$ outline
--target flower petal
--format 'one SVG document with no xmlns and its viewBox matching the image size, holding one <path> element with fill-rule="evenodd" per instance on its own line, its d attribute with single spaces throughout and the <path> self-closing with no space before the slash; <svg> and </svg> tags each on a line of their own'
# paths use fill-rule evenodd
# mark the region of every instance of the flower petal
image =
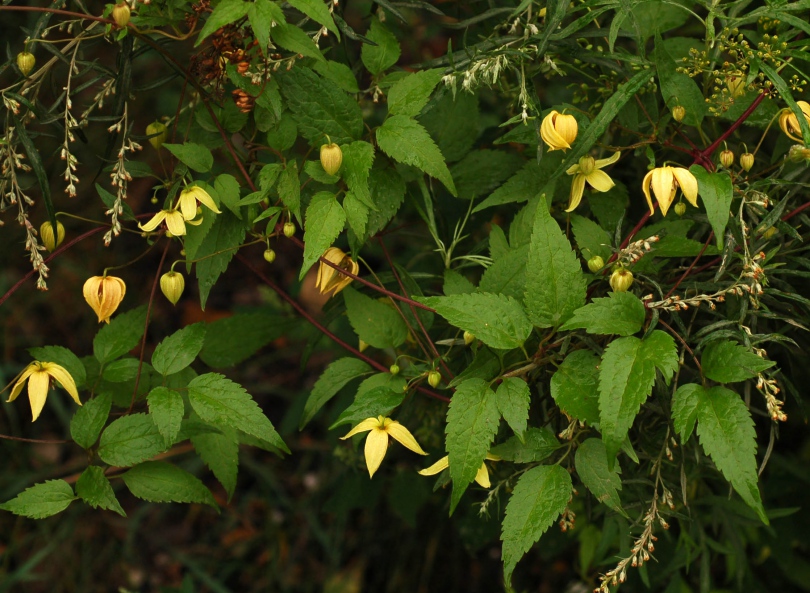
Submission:
<svg viewBox="0 0 810 593">
<path fill-rule="evenodd" d="M 385 427 L 385 431 L 393 438 L 407 448 L 416 453 L 423 455 L 427 455 L 427 453 L 422 449 L 408 429 L 396 421 L 392 421 Z"/>
<path fill-rule="evenodd" d="M 548 146 L 550 151 L 570 149 L 570 145 L 563 136 L 559 134 L 555 128 L 555 120 L 560 115 L 556 110 L 552 110 L 543 120 L 541 124 L 541 137 Z"/>
<path fill-rule="evenodd" d="M 38 362 L 32 362 L 23 370 L 17 378 L 16 382 L 8 399 L 7 402 L 11 402 L 15 400 L 22 391 L 26 380 L 29 378 L 32 373 L 39 369 L 39 365 Z"/>
<path fill-rule="evenodd" d="M 166 217 L 168 211 L 162 210 L 157 213 L 144 225 L 138 224 L 138 226 L 142 231 L 150 232 L 156 229 L 159 225 Z"/>
<path fill-rule="evenodd" d="M 197 213 L 196 209 L 197 207 L 197 202 L 192 191 L 188 189 L 181 191 L 180 196 L 178 201 L 178 205 L 184 219 L 189 221 L 195 218 Z"/>
<path fill-rule="evenodd" d="M 650 191 L 650 185 L 653 173 L 653 171 L 649 171 L 645 176 L 642 182 L 642 189 L 645 196 L 650 209 L 651 216 L 654 212 L 654 206 L 651 198 Z"/>
<path fill-rule="evenodd" d="M 565 212 L 571 212 L 578 206 L 581 201 L 583 195 L 586 179 L 584 175 L 578 174 L 573 178 L 572 183 L 568 207 Z"/>
<path fill-rule="evenodd" d="M 652 178 L 651 185 L 653 193 L 660 205 L 669 201 L 669 197 L 672 191 L 674 178 L 671 167 L 666 166 L 657 168 L 652 171 Z"/>
<path fill-rule="evenodd" d="M 341 437 L 341 440 L 345 440 L 357 434 L 371 430 L 375 428 L 379 427 L 379 420 L 376 418 L 367 418 L 361 422 L 356 426 L 350 430 L 347 434 Z"/>
<path fill-rule="evenodd" d="M 678 167 L 673 169 L 673 174 L 685 197 L 693 206 L 697 206 L 698 190 L 698 183 L 695 177 L 688 169 Z"/>
<path fill-rule="evenodd" d="M 487 468 L 485 463 L 482 463 L 474 479 L 480 485 L 485 488 L 489 488 L 491 485 Z"/>
<path fill-rule="evenodd" d="M 595 161 L 595 166 L 600 169 L 612 164 L 618 161 L 621 155 L 621 151 L 616 151 L 611 157 L 604 159 L 600 159 Z"/>
<path fill-rule="evenodd" d="M 380 428 L 375 428 L 370 431 L 366 441 L 364 450 L 366 463 L 371 478 L 382 463 L 388 447 L 388 433 L 384 430 Z"/>
<path fill-rule="evenodd" d="M 601 192 L 607 192 L 616 185 L 608 174 L 598 169 L 597 168 L 584 178 L 591 186 L 595 190 Z"/>
<path fill-rule="evenodd" d="M 216 204 L 208 192 L 199 186 L 191 186 L 190 190 L 193 194 L 194 198 L 202 204 L 217 214 L 221 213 Z M 240 196 L 236 196 L 237 198 Z"/>
<path fill-rule="evenodd" d="M 44 406 L 47 396 L 50 379 L 49 374 L 45 371 L 37 371 L 32 373 L 28 381 L 28 389 L 29 401 L 32 412 L 32 422 L 36 420 L 40 414 Z"/>
<path fill-rule="evenodd" d="M 449 467 L 449 456 L 444 456 L 427 468 L 417 471 L 421 475 L 428 476 L 437 474 L 441 472 Z"/>
<path fill-rule="evenodd" d="M 166 224 L 169 232 L 170 232 L 175 236 L 182 236 L 186 234 L 184 218 L 181 212 L 174 210 L 166 213 Z"/>
<path fill-rule="evenodd" d="M 79 396 L 74 379 L 65 368 L 55 363 L 43 363 L 43 369 L 52 377 L 61 384 L 61 385 L 71 396 L 78 405 L 82 405 Z"/>
</svg>

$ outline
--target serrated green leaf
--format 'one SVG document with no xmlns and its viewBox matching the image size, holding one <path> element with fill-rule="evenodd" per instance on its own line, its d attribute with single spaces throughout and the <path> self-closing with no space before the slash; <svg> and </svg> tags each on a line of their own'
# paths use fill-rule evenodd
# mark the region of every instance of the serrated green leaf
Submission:
<svg viewBox="0 0 810 593">
<path fill-rule="evenodd" d="M 701 365 L 705 376 L 710 379 L 722 383 L 729 383 L 743 381 L 757 376 L 757 374 L 775 365 L 777 363 L 762 358 L 741 345 L 729 340 L 714 340 L 705 346 L 701 355 Z"/>
<path fill-rule="evenodd" d="M 238 470 L 238 461 L 239 443 L 236 433 L 233 429 L 223 428 L 221 434 L 211 433 L 202 434 L 191 437 L 191 442 L 198 454 L 222 485 L 226 492 L 229 501 L 233 495 L 236 485 Z"/>
<path fill-rule="evenodd" d="M 365 236 L 369 215 L 369 208 L 357 198 L 355 193 L 350 191 L 344 197 L 342 206 L 344 210 L 349 229 L 354 233 L 355 237 L 362 238 Z M 358 248 L 353 246 L 354 250 Z"/>
<path fill-rule="evenodd" d="M 710 173 L 700 165 L 692 165 L 689 169 L 698 181 L 699 194 L 706 209 L 706 213 L 715 235 L 717 249 L 723 249 L 725 231 L 730 215 L 730 207 L 734 196 L 733 191 L 733 184 L 729 173 L 725 172 Z"/>
<path fill-rule="evenodd" d="M 151 502 L 167 502 L 202 503 L 218 508 L 213 496 L 201 481 L 186 471 L 169 463 L 160 461 L 150 461 L 138 465 L 121 475 L 122 479 L 132 494 L 138 498 Z"/>
<path fill-rule="evenodd" d="M 236 251 L 234 248 L 241 244 L 247 231 L 241 221 L 227 211 L 217 215 L 213 224 L 203 240 L 196 254 L 196 258 L 200 261 L 196 262 L 196 275 L 198 280 L 201 306 L 204 309 L 210 291 L 220 276 L 227 268 Z"/>
<path fill-rule="evenodd" d="M 441 297 L 422 297 L 416 299 L 432 308 L 454 326 L 472 333 L 479 339 L 492 348 L 505 349 L 519 348 L 531 334 L 532 327 L 521 306 L 515 299 L 503 295 L 486 293 L 475 293 Z"/>
<path fill-rule="evenodd" d="M 469 200 L 488 193 L 495 189 L 523 165 L 525 161 L 521 157 L 502 150 L 480 149 L 471 151 L 449 169 L 456 186 L 458 196 L 465 200 Z"/>
<path fill-rule="evenodd" d="M 328 174 L 323 168 L 319 160 L 306 160 L 304 166 L 304 172 L 311 178 L 320 183 L 327 185 L 332 185 L 337 183 L 341 179 L 337 176 Z"/>
<path fill-rule="evenodd" d="M 371 367 L 365 362 L 359 359 L 351 357 L 345 357 L 331 363 L 315 383 L 305 404 L 299 424 L 299 431 L 303 428 L 327 402 L 352 380 L 371 372 Z"/>
<path fill-rule="evenodd" d="M 193 170 L 199 172 L 204 173 L 210 171 L 213 165 L 213 156 L 209 148 L 201 144 L 191 142 L 187 142 L 182 144 L 175 144 L 165 143 L 161 146 L 168 150 L 179 160 Z"/>
<path fill-rule="evenodd" d="M 254 0 L 254 2 L 248 4 L 248 18 L 256 39 L 259 43 L 259 47 L 263 54 L 266 55 L 270 39 L 270 32 L 274 22 L 278 26 L 283 26 L 285 22 L 284 14 L 279 6 L 270 0 Z"/>
<path fill-rule="evenodd" d="M 395 170 L 388 166 L 379 166 L 372 168 L 369 177 L 369 186 L 373 202 L 378 210 L 370 210 L 366 232 L 366 237 L 372 236 L 384 228 L 395 215 L 399 209 L 404 199 L 406 187 L 401 175 Z"/>
<path fill-rule="evenodd" d="M 339 42 L 340 34 L 338 29 L 326 4 L 323 0 L 288 0 L 290 5 L 323 26 L 336 35 Z"/>
<path fill-rule="evenodd" d="M 112 362 L 105 366 L 102 372 L 102 378 L 106 381 L 113 383 L 120 383 L 133 380 L 137 375 L 140 366 L 142 373 L 147 372 L 149 367 L 148 363 L 141 364 L 138 358 L 130 357 L 126 357 Z"/>
<path fill-rule="evenodd" d="M 369 44 L 363 44 L 361 48 L 361 58 L 363 63 L 371 74 L 375 76 L 394 65 L 399 59 L 401 52 L 399 44 L 395 36 L 376 17 L 371 20 L 370 27 L 365 36 L 378 45 L 374 46 Z"/>
<path fill-rule="evenodd" d="M 472 483 L 488 452 L 498 428 L 500 417 L 495 395 L 485 380 L 472 378 L 459 384 L 451 400 L 447 415 L 446 438 L 446 448 L 449 458 L 450 473 L 453 483 L 450 507 L 451 515 L 466 489 Z"/>
<path fill-rule="evenodd" d="M 369 175 L 373 165 L 375 156 L 373 144 L 363 141 L 356 141 L 342 146 L 343 158 L 340 174 L 345 181 L 352 195 L 366 206 L 373 210 L 377 208 L 372 200 L 369 185 Z"/>
<path fill-rule="evenodd" d="M 501 538 L 503 542 L 502 558 L 504 565 L 504 578 L 506 585 L 510 584 L 512 574 L 518 562 L 532 546 L 547 530 L 565 509 L 572 492 L 572 484 L 570 476 L 560 465 L 534 467 L 521 476 L 515 487 L 506 509 L 506 515 L 503 521 Z"/>
<path fill-rule="evenodd" d="M 319 61 L 326 61 L 319 48 L 308 34 L 294 25 L 280 27 L 274 27 L 271 31 L 271 35 L 274 43 L 285 49 Z"/>
<path fill-rule="evenodd" d="M 37 519 L 49 517 L 66 509 L 71 503 L 76 498 L 70 485 L 65 480 L 50 480 L 30 487 L 12 499 L 0 505 L 0 509 L 11 512 L 16 515 Z"/>
<path fill-rule="evenodd" d="M 567 416 L 587 423 L 592 426 L 599 423 L 598 391 L 599 371 L 600 360 L 592 351 L 583 349 L 569 353 L 551 378 L 550 389 L 552 397 L 560 408 Z"/>
<path fill-rule="evenodd" d="M 303 264 L 298 278 L 302 280 L 309 269 L 324 253 L 333 243 L 345 226 L 346 220 L 346 214 L 342 207 L 331 192 L 319 192 L 312 197 L 306 212 L 304 242 L 305 243 Z"/>
<path fill-rule="evenodd" d="M 379 147 L 394 160 L 414 166 L 442 182 L 452 195 L 457 196 L 456 189 L 452 177 L 441 152 L 427 132 L 418 122 L 404 115 L 397 115 L 387 119 L 382 126 L 377 129 L 376 136 Z"/>
<path fill-rule="evenodd" d="M 200 359 L 207 365 L 214 368 L 230 367 L 244 361 L 261 348 L 288 332 L 297 324 L 297 320 L 277 313 L 260 313 L 240 313 L 206 324 L 205 342 L 199 354 Z"/>
<path fill-rule="evenodd" d="M 443 71 L 439 69 L 430 69 L 409 74 L 393 84 L 388 92 L 388 106 L 390 115 L 416 116 L 427 103 L 433 90 L 443 76 Z"/>
<path fill-rule="evenodd" d="M 595 299 L 587 305 L 576 310 L 571 318 L 561 326 L 560 330 L 586 329 L 587 333 L 594 334 L 629 336 L 641 330 L 646 319 L 646 311 L 643 303 L 634 294 L 627 292 L 611 292 L 608 297 Z"/>
<path fill-rule="evenodd" d="M 599 438 L 591 438 L 584 441 L 577 449 L 575 457 L 575 465 L 577 473 L 585 486 L 599 500 L 627 518 L 627 514 L 622 507 L 618 492 L 623 488 L 619 475 L 621 471 L 617 463 L 612 470 L 608 467 L 605 445 Z"/>
<path fill-rule="evenodd" d="M 73 352 L 66 348 L 59 346 L 45 346 L 41 347 L 33 347 L 28 349 L 29 354 L 36 360 L 42 362 L 53 362 L 63 367 L 73 379 L 77 389 L 81 389 L 84 385 L 86 380 L 86 371 L 81 361 Z"/>
<path fill-rule="evenodd" d="M 506 461 L 517 463 L 531 463 L 545 460 L 561 445 L 550 428 L 540 428 L 530 427 L 525 431 L 523 443 L 517 436 L 511 437 L 505 442 L 490 449 L 490 453 Z"/>
<path fill-rule="evenodd" d="M 698 408 L 701 400 L 700 395 L 704 389 L 700 384 L 690 383 L 679 386 L 673 395 L 672 404 L 672 416 L 674 428 L 680 437 L 682 444 L 687 442 L 694 430 L 697 419 Z"/>
<path fill-rule="evenodd" d="M 503 380 L 495 392 L 497 406 L 501 415 L 519 439 L 523 440 L 527 425 L 530 402 L 530 389 L 525 381 L 516 377 L 510 377 Z"/>
<path fill-rule="evenodd" d="M 207 19 L 195 43 L 195 47 L 199 45 L 206 38 L 220 28 L 236 21 L 246 15 L 251 4 L 240 0 L 223 0 L 216 5 L 213 11 Z"/>
<path fill-rule="evenodd" d="M 196 323 L 182 329 L 167 337 L 157 345 L 151 359 L 152 365 L 155 370 L 164 376 L 178 372 L 189 366 L 197 356 L 202 348 L 205 340 L 206 328 L 205 323 Z"/>
<path fill-rule="evenodd" d="M 270 421 L 263 413 L 251 396 L 238 384 L 217 373 L 206 373 L 195 378 L 188 384 L 188 398 L 193 409 L 203 421 L 215 425 L 227 426 L 257 437 L 288 453 L 289 449 L 278 434 Z"/>
<path fill-rule="evenodd" d="M 407 338 L 409 331 L 407 326 L 392 304 L 388 301 L 381 301 L 373 299 L 357 291 L 350 287 L 346 287 L 342 292 L 346 306 L 350 324 L 360 339 L 372 346 L 379 348 L 394 348 L 402 344 Z"/>
<path fill-rule="evenodd" d="M 473 209 L 474 213 L 490 207 L 511 203 L 521 203 L 529 200 L 540 193 L 553 194 L 556 181 L 549 182 L 549 177 L 562 160 L 562 153 L 552 153 L 544 156 L 539 164 L 534 160 L 529 161 L 518 171 Z"/>
<path fill-rule="evenodd" d="M 404 388 L 405 380 L 398 377 L 390 380 L 385 384 L 369 388 L 365 387 L 374 383 L 370 379 L 376 379 L 376 375 L 363 382 L 360 387 L 352 404 L 344 410 L 328 429 L 332 430 L 344 424 L 355 425 L 368 418 L 375 418 L 379 416 L 389 416 L 393 410 L 400 406 L 406 394 Z"/>
<path fill-rule="evenodd" d="M 690 126 L 699 127 L 706 113 L 707 105 L 702 92 L 696 82 L 685 73 L 678 72 L 676 62 L 667 50 L 660 36 L 656 36 L 654 55 L 661 93 L 665 103 L 671 111 L 677 104 L 685 108 L 683 123 Z"/>
<path fill-rule="evenodd" d="M 510 250 L 503 255 L 497 258 L 492 265 L 488 267 L 482 276 L 479 285 L 480 292 L 501 294 L 522 301 L 525 293 L 526 272 L 529 250 L 528 244 Z"/>
<path fill-rule="evenodd" d="M 450 296 L 473 293 L 476 289 L 475 285 L 464 276 L 455 270 L 447 268 L 444 272 L 443 292 L 446 296 Z"/>
<path fill-rule="evenodd" d="M 540 327 L 552 327 L 561 325 L 578 309 L 585 304 L 586 288 L 586 281 L 579 262 L 568 241 L 550 214 L 545 200 L 540 200 L 534 218 L 527 269 L 533 272 L 527 276 L 525 291 L 525 302 L 529 318 L 534 325 Z"/>
<path fill-rule="evenodd" d="M 445 91 L 443 95 L 439 91 L 437 100 L 429 103 L 423 110 L 419 117 L 420 123 L 427 129 L 430 136 L 434 139 L 447 162 L 454 162 L 460 160 L 471 148 L 480 132 L 480 115 L 478 107 L 478 95 L 474 93 L 459 92 L 454 98 L 453 93 Z"/>
<path fill-rule="evenodd" d="M 577 245 L 583 257 L 586 261 L 595 256 L 601 256 L 606 263 L 612 254 L 611 247 L 611 235 L 592 220 L 576 214 L 571 214 L 571 225 Z"/>
<path fill-rule="evenodd" d="M 102 433 L 97 454 L 101 460 L 112 466 L 127 467 L 134 465 L 150 458 L 164 451 L 167 447 L 163 437 L 150 416 L 146 414 L 138 413 L 121 417 L 111 423 Z"/>
<path fill-rule="evenodd" d="M 95 444 L 109 416 L 112 401 L 109 393 L 102 392 L 94 398 L 86 401 L 82 407 L 78 409 L 71 420 L 70 426 L 71 438 L 81 447 L 88 449 Z"/>
<path fill-rule="evenodd" d="M 335 83 L 341 89 L 349 93 L 358 93 L 359 89 L 357 81 L 353 72 L 348 66 L 342 63 L 329 60 L 324 62 L 318 61 L 313 65 L 313 69 L 323 77 L 328 79 Z"/>
<path fill-rule="evenodd" d="M 112 511 L 124 517 L 127 516 L 117 499 L 109 480 L 104 473 L 104 470 L 98 466 L 88 466 L 76 482 L 76 494 L 86 503 L 93 508 L 99 508 Z"/>
<path fill-rule="evenodd" d="M 162 386 L 158 386 L 151 390 L 147 397 L 149 414 L 168 447 L 175 443 L 181 426 L 185 411 L 184 403 L 181 395 L 176 391 Z"/>
<path fill-rule="evenodd" d="M 108 325 L 103 325 L 93 340 L 93 352 L 97 360 L 103 365 L 112 361 L 122 356 L 137 346 L 140 341 L 144 331 L 146 318 L 146 306 L 144 305 L 115 316 Z"/>
<path fill-rule="evenodd" d="M 699 391 L 700 401 L 697 413 L 698 423 L 697 432 L 701 445 L 717 467 L 749 506 L 753 509 L 765 525 L 770 524 L 763 508 L 757 481 L 756 436 L 753 419 L 739 395 L 724 387 L 719 386 Z"/>
<path fill-rule="evenodd" d="M 279 196 L 284 204 L 293 214 L 300 223 L 301 221 L 301 215 L 300 208 L 301 204 L 300 195 L 300 184 L 297 163 L 293 161 L 287 163 L 286 168 L 280 172 L 278 183 L 278 190 Z"/>
<path fill-rule="evenodd" d="M 240 200 L 240 186 L 236 178 L 229 174 L 219 174 L 215 180 L 214 187 L 222 204 L 230 210 L 236 217 L 241 219 L 241 213 L 239 204 Z"/>
</svg>

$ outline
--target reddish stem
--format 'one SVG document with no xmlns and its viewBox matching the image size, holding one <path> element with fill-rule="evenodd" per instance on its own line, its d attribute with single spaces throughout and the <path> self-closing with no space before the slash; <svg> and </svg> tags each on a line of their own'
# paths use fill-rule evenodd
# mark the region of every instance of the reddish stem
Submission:
<svg viewBox="0 0 810 593">
<path fill-rule="evenodd" d="M 713 230 L 708 237 L 701 250 L 690 265 L 681 276 L 674 285 L 665 296 L 665 299 L 670 297 L 670 296 L 679 286 L 682 282 L 690 273 L 693 268 L 706 250 L 714 235 Z"/>
</svg>

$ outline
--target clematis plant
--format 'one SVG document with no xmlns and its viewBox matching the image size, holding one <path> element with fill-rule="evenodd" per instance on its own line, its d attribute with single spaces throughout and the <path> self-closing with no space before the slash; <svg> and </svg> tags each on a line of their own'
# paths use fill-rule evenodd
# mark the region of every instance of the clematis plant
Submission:
<svg viewBox="0 0 810 593">
<path fill-rule="evenodd" d="M 363 432 L 369 432 L 365 445 L 364 451 L 366 464 L 371 478 L 379 467 L 387 451 L 389 440 L 389 436 L 397 441 L 410 450 L 421 455 L 428 455 L 419 445 L 408 429 L 398 422 L 389 417 L 379 416 L 375 418 L 366 418 L 340 439 L 344 440 Z"/>
<path fill-rule="evenodd" d="M 82 405 L 78 393 L 75 382 L 70 374 L 64 367 L 52 362 L 46 362 L 34 361 L 27 366 L 17 378 L 7 402 L 12 402 L 19 396 L 22 391 L 26 381 L 28 381 L 28 393 L 32 414 L 32 422 L 38 418 L 44 406 L 52 379 L 58 381 L 78 405 Z"/>
<path fill-rule="evenodd" d="M 584 191 L 586 182 L 595 190 L 601 192 L 608 192 L 615 184 L 608 174 L 600 169 L 616 162 L 620 157 L 620 152 L 615 152 L 610 158 L 596 160 L 590 156 L 581 157 L 579 162 L 568 169 L 566 174 L 574 176 L 572 183 L 567 212 L 573 211 L 580 204 Z"/>
</svg>

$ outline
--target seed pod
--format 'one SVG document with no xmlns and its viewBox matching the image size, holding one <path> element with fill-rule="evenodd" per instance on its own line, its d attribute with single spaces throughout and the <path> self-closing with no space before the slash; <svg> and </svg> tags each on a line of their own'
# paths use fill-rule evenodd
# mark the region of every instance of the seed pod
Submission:
<svg viewBox="0 0 810 593">
<path fill-rule="evenodd" d="M 285 237 L 290 238 L 294 236 L 296 232 L 296 227 L 294 223 L 290 222 L 286 222 L 283 226 L 283 233 Z"/>
<path fill-rule="evenodd" d="M 389 372 L 393 375 L 397 375 L 400 371 L 400 367 L 396 364 L 392 364 L 389 368 Z"/>
<path fill-rule="evenodd" d="M 679 216 L 683 216 L 683 215 L 686 211 L 686 205 L 684 202 L 680 202 L 675 205 L 674 209 L 675 213 Z"/>
<path fill-rule="evenodd" d="M 589 269 L 592 273 L 596 273 L 604 267 L 604 259 L 600 256 L 597 255 L 592 257 L 587 261 L 587 265 Z"/>
<path fill-rule="evenodd" d="M 321 146 L 320 151 L 320 161 L 324 171 L 330 175 L 336 175 L 341 168 L 343 156 L 341 148 L 336 143 L 330 143 Z"/>
<path fill-rule="evenodd" d="M 428 382 L 431 387 L 436 388 L 440 384 L 441 380 L 441 374 L 437 371 L 433 370 L 428 373 Z"/>
<path fill-rule="evenodd" d="M 276 259 L 276 255 L 275 251 L 271 249 L 267 249 L 266 251 L 265 249 L 263 256 L 265 260 L 269 263 L 273 263 Z"/>
<path fill-rule="evenodd" d="M 17 54 L 16 61 L 18 67 L 21 73 L 25 76 L 33 69 L 36 62 L 35 56 L 29 52 L 24 51 Z"/>
<path fill-rule="evenodd" d="M 56 234 L 54 237 L 54 231 L 50 221 L 45 221 L 40 228 L 40 233 L 43 244 L 49 252 L 53 252 L 62 242 L 65 236 L 65 229 L 61 222 L 57 221 Z"/>
<path fill-rule="evenodd" d="M 131 12 L 128 3 L 122 2 L 115 5 L 112 11 L 112 17 L 118 27 L 122 28 L 126 27 L 130 19 Z"/>
<path fill-rule="evenodd" d="M 634 280 L 632 272 L 625 268 L 617 268 L 612 274 L 609 280 L 610 285 L 614 292 L 626 292 L 631 286 Z"/>
<path fill-rule="evenodd" d="M 733 165 L 734 161 L 734 153 L 730 150 L 726 149 L 721 152 L 719 158 L 721 165 L 727 169 Z"/>
<path fill-rule="evenodd" d="M 163 123 L 156 121 L 147 126 L 146 131 L 147 136 L 150 136 L 149 141 L 152 146 L 158 151 L 167 138 L 168 134 L 166 126 Z"/>
<path fill-rule="evenodd" d="M 677 122 L 681 122 L 684 118 L 686 114 L 686 111 L 684 107 L 680 105 L 673 107 L 672 114 L 673 119 Z"/>
<path fill-rule="evenodd" d="M 740 165 L 746 172 L 751 170 L 755 162 L 755 156 L 751 153 L 747 153 L 742 154 L 740 158 Z"/>
<path fill-rule="evenodd" d="M 463 335 L 463 339 L 466 346 L 472 343 L 475 339 L 475 335 L 469 331 L 465 331 Z"/>
<path fill-rule="evenodd" d="M 185 283 L 183 275 L 177 272 L 171 271 L 162 275 L 160 279 L 160 284 L 161 290 L 165 297 L 174 305 L 178 302 L 184 290 Z"/>
</svg>

